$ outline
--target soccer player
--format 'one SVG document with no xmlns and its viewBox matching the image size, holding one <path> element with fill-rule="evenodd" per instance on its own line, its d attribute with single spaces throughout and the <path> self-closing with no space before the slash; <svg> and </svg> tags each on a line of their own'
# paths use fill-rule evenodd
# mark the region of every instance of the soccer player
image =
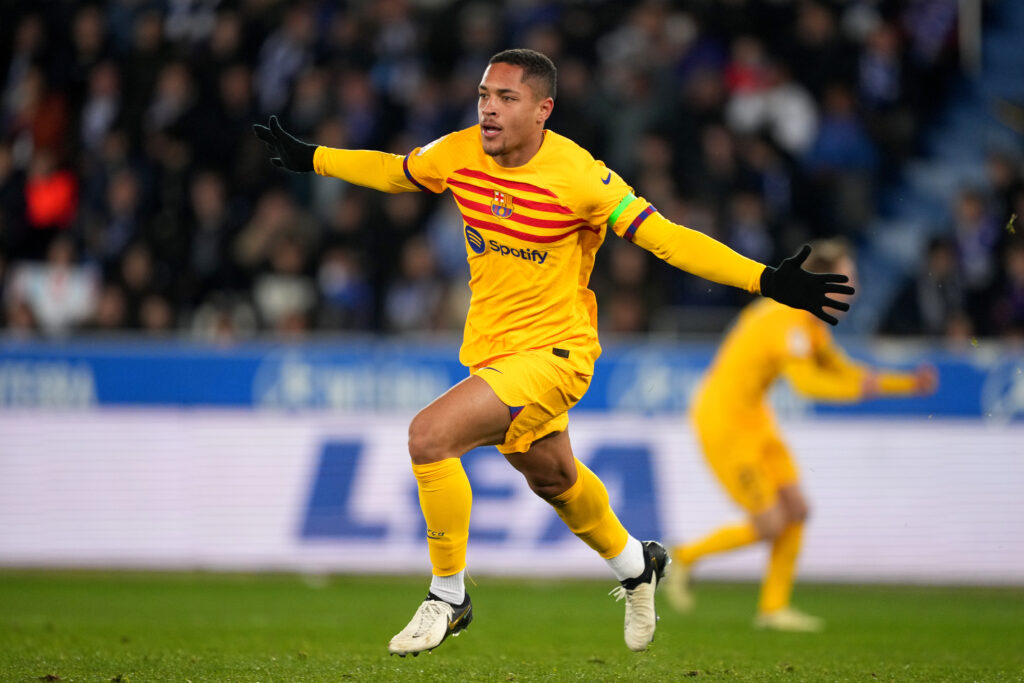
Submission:
<svg viewBox="0 0 1024 683">
<path fill-rule="evenodd" d="M 770 542 L 771 549 L 754 623 L 757 628 L 806 632 L 822 630 L 824 621 L 794 608 L 789 604 L 808 506 L 792 456 L 781 437 L 766 396 L 778 377 L 785 376 L 799 393 L 821 400 L 853 402 L 880 396 L 923 395 L 934 391 L 938 382 L 934 367 L 922 365 L 912 372 L 888 372 L 851 361 L 837 345 L 828 329 L 810 314 L 763 299 L 749 304 L 726 336 L 691 405 L 691 419 L 708 465 L 730 497 L 748 513 L 746 521 L 725 525 L 690 543 L 673 547 L 671 557 L 677 563 L 665 583 L 666 597 L 676 610 L 691 611 L 694 601 L 689 585 L 690 569 L 700 558 L 762 541 Z M 855 265 L 846 242 L 837 238 L 816 242 L 806 268 L 845 274 L 852 283 L 856 277 Z"/>
<path fill-rule="evenodd" d="M 333 149 L 301 142 L 283 130 L 275 116 L 254 131 L 268 145 L 274 164 L 293 171 L 312 171 L 385 192 L 451 192 L 462 214 L 472 293 L 460 356 L 470 375 L 420 411 L 410 424 L 408 446 L 425 521 L 432 576 L 429 591 L 408 625 L 390 640 L 389 652 L 402 655 L 430 650 L 468 625 L 474 613 L 464 583 L 471 502 L 470 485 L 459 458 L 481 445 L 494 445 L 525 478 L 532 491 L 551 504 L 570 530 L 605 559 L 621 585 L 614 592 L 625 601 L 624 637 L 628 648 L 641 652 L 653 638 L 656 624 L 654 593 L 668 560 L 665 548 L 655 541 L 642 542 L 629 535 L 612 510 L 604 484 L 573 455 L 567 430 L 569 410 L 587 390 L 599 352 L 595 296 L 587 286 L 597 249 L 610 231 L 649 250 L 674 265 L 703 277 L 775 298 L 834 320 L 821 306 L 847 307 L 827 297 L 827 293 L 851 291 L 840 276 L 810 274 L 793 257 L 775 269 L 749 260 L 699 232 L 671 223 L 632 190 L 619 176 L 574 143 L 544 127 L 554 105 L 557 70 L 549 58 L 532 50 L 512 49 L 493 55 L 478 87 L 478 125 L 445 136 L 402 157 L 375 151 Z"/>
</svg>

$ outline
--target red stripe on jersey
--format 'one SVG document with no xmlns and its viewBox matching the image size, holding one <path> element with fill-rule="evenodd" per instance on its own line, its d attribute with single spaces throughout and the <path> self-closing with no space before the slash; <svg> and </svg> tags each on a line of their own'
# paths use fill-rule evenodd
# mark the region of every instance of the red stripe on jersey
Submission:
<svg viewBox="0 0 1024 683">
<path fill-rule="evenodd" d="M 525 225 L 539 228 L 558 229 L 562 228 L 575 227 L 581 225 L 585 222 L 579 219 L 569 220 L 551 220 L 537 219 L 530 217 L 514 213 L 504 218 Z M 465 208 L 487 214 L 491 213 L 489 205 L 487 205 L 464 198 L 454 191 L 451 192 L 459 205 Z M 517 206 L 520 203 L 518 199 L 514 200 Z"/>
<path fill-rule="evenodd" d="M 455 173 L 480 180 L 486 180 L 505 187 L 532 192 L 552 197 L 558 199 L 557 195 L 550 190 L 526 183 L 497 178 L 482 172 L 464 168 L 455 171 Z"/>
<path fill-rule="evenodd" d="M 572 214 L 572 210 L 562 205 L 525 199 L 517 196 L 513 199 L 516 206 L 522 206 L 533 210 L 564 214 Z M 494 190 L 489 188 L 485 188 L 453 179 L 449 177 L 445 180 L 448 185 L 486 196 L 492 197 Z"/>
<path fill-rule="evenodd" d="M 496 232 L 508 235 L 524 241 L 539 243 L 549 243 L 558 241 L 573 234 L 582 230 L 588 230 L 598 233 L 599 231 L 591 226 L 585 224 L 573 230 L 555 235 L 546 235 L 540 236 L 519 231 L 463 214 L 464 221 L 472 227 Z"/>
</svg>

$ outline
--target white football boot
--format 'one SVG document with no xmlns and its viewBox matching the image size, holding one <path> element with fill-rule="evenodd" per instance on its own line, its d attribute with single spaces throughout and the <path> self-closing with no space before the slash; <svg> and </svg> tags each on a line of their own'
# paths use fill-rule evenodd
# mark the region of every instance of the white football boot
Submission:
<svg viewBox="0 0 1024 683">
<path fill-rule="evenodd" d="M 472 605 L 468 593 L 462 605 L 453 605 L 428 592 L 427 598 L 421 603 L 409 624 L 391 639 L 388 646 L 389 653 L 398 655 L 403 657 L 408 654 L 415 656 L 424 651 L 430 651 L 439 645 L 450 635 L 457 636 L 469 625 L 473 617 Z"/>
<path fill-rule="evenodd" d="M 610 592 L 618 600 L 625 598 L 626 604 L 624 624 L 624 637 L 627 647 L 634 651 L 643 651 L 653 639 L 658 618 L 655 605 L 655 592 L 660 581 L 665 575 L 666 566 L 670 561 L 666 549 L 656 541 L 643 541 L 645 564 L 645 571 L 638 577 L 621 581 L 621 585 Z"/>
</svg>

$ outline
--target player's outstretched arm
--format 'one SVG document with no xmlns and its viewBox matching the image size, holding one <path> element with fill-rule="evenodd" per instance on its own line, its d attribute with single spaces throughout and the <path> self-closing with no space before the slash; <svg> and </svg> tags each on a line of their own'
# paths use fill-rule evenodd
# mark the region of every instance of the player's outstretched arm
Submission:
<svg viewBox="0 0 1024 683">
<path fill-rule="evenodd" d="M 865 397 L 884 396 L 917 396 L 921 397 L 934 394 L 938 387 L 938 373 L 934 366 L 926 363 L 920 365 L 911 372 L 901 372 L 873 369 L 866 375 L 864 392 Z"/>
<path fill-rule="evenodd" d="M 407 174 L 403 165 L 403 157 L 379 151 L 336 149 L 303 142 L 283 129 L 276 116 L 270 116 L 267 126 L 253 124 L 253 132 L 266 146 L 271 155 L 270 161 L 276 166 L 295 172 L 305 172 L 314 171 L 320 175 L 335 177 L 354 184 L 389 193 L 419 191 L 422 187 L 415 184 Z"/>
<path fill-rule="evenodd" d="M 825 306 L 840 311 L 849 311 L 849 304 L 829 297 L 828 294 L 854 294 L 854 288 L 843 283 L 849 281 L 846 275 L 831 273 L 813 273 L 800 267 L 811 252 L 810 245 L 804 245 L 797 254 L 786 259 L 776 268 L 767 266 L 761 275 L 760 284 L 761 294 L 791 307 L 806 310 L 833 326 L 838 322 L 837 318 L 824 310 Z"/>
<path fill-rule="evenodd" d="M 295 172 L 309 172 L 314 170 L 313 161 L 317 146 L 299 140 L 283 129 L 276 116 L 272 115 L 269 119 L 268 126 L 257 124 L 252 125 L 255 134 L 266 146 L 271 155 L 270 162 L 276 166 Z"/>
</svg>

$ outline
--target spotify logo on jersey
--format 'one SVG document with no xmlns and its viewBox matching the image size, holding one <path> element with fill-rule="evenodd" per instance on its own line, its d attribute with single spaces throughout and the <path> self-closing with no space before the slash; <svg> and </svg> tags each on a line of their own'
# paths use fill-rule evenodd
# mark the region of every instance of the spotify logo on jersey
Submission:
<svg viewBox="0 0 1024 683">
<path fill-rule="evenodd" d="M 465 232 L 468 243 L 473 252 L 477 254 L 482 254 L 486 249 L 485 241 L 478 231 L 469 226 L 465 226 Z"/>
</svg>

